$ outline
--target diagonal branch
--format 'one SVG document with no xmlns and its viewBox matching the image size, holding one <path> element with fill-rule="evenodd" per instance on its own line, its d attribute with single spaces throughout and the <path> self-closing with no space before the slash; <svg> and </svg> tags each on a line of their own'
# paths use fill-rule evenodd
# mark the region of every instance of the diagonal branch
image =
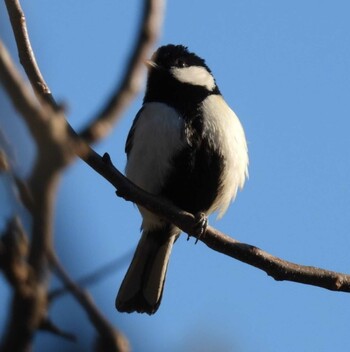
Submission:
<svg viewBox="0 0 350 352">
<path fill-rule="evenodd" d="M 48 86 L 43 77 L 37 64 L 36 60 L 29 38 L 27 29 L 25 16 L 19 1 L 17 0 L 5 0 L 5 2 L 11 23 L 18 49 L 19 58 L 22 65 L 23 66 L 35 93 L 41 102 L 42 101 L 50 105 L 54 109 L 59 108 L 54 99 Z"/>
<path fill-rule="evenodd" d="M 125 265 L 130 262 L 130 258 L 131 258 L 134 251 L 133 249 L 132 251 L 128 252 L 121 257 L 119 257 L 97 269 L 93 272 L 82 277 L 77 279 L 76 283 L 79 287 L 83 287 L 85 288 L 89 286 L 97 284 L 99 282 L 111 273 L 115 273 L 117 271 Z M 63 286 L 52 291 L 49 295 L 49 300 L 56 299 L 69 292 L 69 287 Z"/>
<path fill-rule="evenodd" d="M 142 73 L 144 69 L 144 63 L 158 38 L 163 20 L 163 16 L 164 0 L 144 0 L 143 16 L 141 22 L 137 40 L 130 56 L 129 62 L 122 79 L 120 83 L 101 110 L 83 130 L 78 134 L 90 144 L 101 139 L 109 133 L 113 125 L 120 117 L 122 113 L 140 89 L 142 80 Z"/>
<path fill-rule="evenodd" d="M 71 279 L 63 267 L 55 254 L 51 252 L 50 260 L 56 270 L 57 274 L 71 293 L 80 304 L 84 308 L 95 328 L 99 333 L 101 338 L 106 346 L 116 346 L 117 350 L 124 352 L 129 351 L 129 347 L 128 342 L 124 336 L 112 326 L 99 310 L 93 301 L 90 295 Z"/>
<path fill-rule="evenodd" d="M 242 243 L 228 236 L 209 226 L 200 240 L 212 249 L 265 271 L 267 274 L 280 281 L 284 280 L 302 283 L 337 291 L 350 292 L 350 275 L 335 272 L 314 267 L 295 264 L 276 257 L 254 246 Z M 194 216 L 176 207 L 165 200 L 144 191 L 135 185 L 114 167 L 108 155 L 107 154 L 102 158 L 89 147 L 85 147 L 90 151 L 86 154 L 81 154 L 80 157 L 117 189 L 117 195 L 142 206 L 164 218 L 171 222 L 190 235 L 195 236 L 196 220 Z M 20 102 L 24 105 L 27 96 L 22 96 Z M 0 57 L 0 79 L 2 70 L 1 63 L 1 54 Z M 7 90 L 11 97 L 11 90 Z M 13 101 L 15 105 L 19 102 Z M 4 84 L 5 88 L 9 85 Z"/>
<path fill-rule="evenodd" d="M 205 234 L 198 238 L 210 248 L 216 251 L 246 263 L 264 271 L 270 276 L 279 281 L 290 281 L 307 284 L 324 288 L 335 291 L 350 292 L 350 275 L 322 269 L 310 266 L 301 265 L 286 261 L 270 254 L 254 246 L 240 242 L 221 232 L 208 225 Z M 176 207 L 165 200 L 146 192 L 135 185 L 119 172 L 110 161 L 109 156 L 105 154 L 104 158 L 105 166 L 101 169 L 100 165 L 95 170 L 99 173 L 117 189 L 117 195 L 128 201 L 131 201 L 151 211 L 173 223 L 186 233 L 192 236 L 196 236 L 196 220 L 194 216 Z"/>
<path fill-rule="evenodd" d="M 130 57 L 129 62 L 124 75 L 120 83 L 105 104 L 88 125 L 78 134 L 89 143 L 95 142 L 101 139 L 108 134 L 115 123 L 140 89 L 142 74 L 144 67 L 144 62 L 148 57 L 149 53 L 159 36 L 161 26 L 163 21 L 164 5 L 164 0 L 144 0 L 144 6 L 143 13 L 137 40 Z M 25 15 L 20 4 L 19 0 L 5 0 L 15 38 L 17 44 L 20 61 L 39 100 L 48 103 L 54 111 L 60 110 L 60 106 L 56 103 L 46 82 L 37 64 L 35 56 L 32 48 L 27 29 Z"/>
</svg>

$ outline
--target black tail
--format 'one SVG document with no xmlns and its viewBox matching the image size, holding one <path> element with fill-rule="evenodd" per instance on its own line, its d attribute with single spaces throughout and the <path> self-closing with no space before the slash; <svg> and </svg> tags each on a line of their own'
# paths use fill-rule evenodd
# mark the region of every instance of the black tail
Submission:
<svg viewBox="0 0 350 352">
<path fill-rule="evenodd" d="M 151 230 L 144 230 L 141 238 L 139 242 L 132 261 L 120 287 L 115 304 L 118 311 L 131 313 L 135 311 L 141 313 L 154 314 L 157 310 L 160 304 L 169 260 L 173 244 L 175 240 L 177 233 L 172 235 L 173 230 L 168 225 L 166 228 Z"/>
</svg>

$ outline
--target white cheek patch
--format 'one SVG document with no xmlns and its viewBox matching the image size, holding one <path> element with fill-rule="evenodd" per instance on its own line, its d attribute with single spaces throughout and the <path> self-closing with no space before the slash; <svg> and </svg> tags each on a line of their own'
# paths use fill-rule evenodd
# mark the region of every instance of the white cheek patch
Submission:
<svg viewBox="0 0 350 352">
<path fill-rule="evenodd" d="M 211 91 L 215 88 L 215 82 L 213 77 L 204 67 L 198 66 L 192 66 L 188 67 L 180 68 L 175 67 L 170 70 L 173 76 L 180 82 L 198 86 L 202 86 Z"/>
</svg>

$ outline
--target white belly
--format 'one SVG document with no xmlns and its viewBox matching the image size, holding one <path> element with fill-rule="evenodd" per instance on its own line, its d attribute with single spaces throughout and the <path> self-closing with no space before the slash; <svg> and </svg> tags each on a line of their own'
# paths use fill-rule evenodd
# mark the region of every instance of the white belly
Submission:
<svg viewBox="0 0 350 352">
<path fill-rule="evenodd" d="M 146 103 L 136 123 L 133 138 L 133 144 L 129 154 L 126 169 L 126 175 L 130 180 L 143 189 L 151 193 L 156 194 L 160 192 L 172 167 L 171 163 L 173 156 L 183 148 L 187 142 L 184 136 L 184 119 L 173 109 L 164 103 Z M 207 139 L 210 145 L 224 160 L 223 170 L 220 180 L 220 188 L 217 196 L 213 204 L 208 211 L 208 214 L 218 210 L 220 218 L 223 215 L 230 203 L 235 197 L 238 189 L 243 187 L 247 175 L 248 159 L 247 146 L 244 131 L 237 117 L 220 95 L 211 95 L 203 101 L 202 111 L 203 115 L 203 137 Z M 144 216 L 156 221 L 145 209 L 140 209 Z"/>
</svg>

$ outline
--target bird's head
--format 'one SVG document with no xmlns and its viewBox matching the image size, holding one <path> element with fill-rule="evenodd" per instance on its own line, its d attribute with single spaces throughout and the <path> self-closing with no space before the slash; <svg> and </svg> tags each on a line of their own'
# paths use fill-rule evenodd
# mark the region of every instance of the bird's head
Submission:
<svg viewBox="0 0 350 352">
<path fill-rule="evenodd" d="M 198 56 L 194 53 L 189 51 L 186 46 L 169 44 L 158 48 L 152 56 L 146 63 L 149 69 L 148 80 L 151 81 L 155 77 L 160 90 L 162 85 L 168 84 L 173 80 L 185 86 L 194 86 L 212 92 L 217 88 L 215 80 L 210 70 L 203 59 Z"/>
</svg>

